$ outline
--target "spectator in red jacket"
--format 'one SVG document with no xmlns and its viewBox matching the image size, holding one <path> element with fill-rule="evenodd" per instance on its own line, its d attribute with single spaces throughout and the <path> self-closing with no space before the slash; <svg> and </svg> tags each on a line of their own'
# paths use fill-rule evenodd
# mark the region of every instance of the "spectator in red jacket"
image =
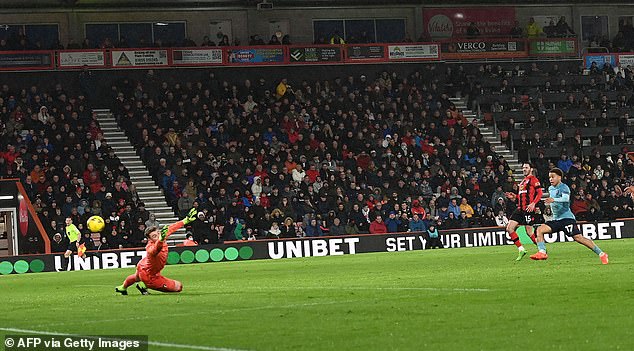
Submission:
<svg viewBox="0 0 634 351">
<path fill-rule="evenodd" d="M 369 230 L 371 234 L 378 234 L 387 233 L 387 228 L 385 224 L 382 220 L 382 216 L 377 216 L 375 220 L 370 224 L 370 226 Z"/>
<path fill-rule="evenodd" d="M 88 163 L 86 170 L 83 173 L 83 178 L 85 186 L 89 186 L 92 193 L 98 193 L 102 187 L 102 183 L 100 179 L 100 172 L 96 169 L 92 163 Z"/>
<path fill-rule="evenodd" d="M 585 199 L 581 197 L 581 194 L 577 193 L 574 198 L 571 204 L 570 208 L 577 218 L 584 219 L 589 209 L 588 204 L 585 200 Z"/>
<path fill-rule="evenodd" d="M 419 218 L 424 218 L 426 217 L 426 213 L 425 210 L 418 200 L 417 201 L 416 199 L 412 201 L 412 205 L 411 209 L 412 215 L 417 214 L 419 215 Z"/>
</svg>

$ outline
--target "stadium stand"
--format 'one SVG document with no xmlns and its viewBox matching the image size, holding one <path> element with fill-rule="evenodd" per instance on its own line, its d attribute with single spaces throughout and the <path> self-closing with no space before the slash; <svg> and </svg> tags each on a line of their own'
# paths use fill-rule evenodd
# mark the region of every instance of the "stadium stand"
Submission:
<svg viewBox="0 0 634 351">
<path fill-rule="evenodd" d="M 128 172 L 104 140 L 102 132 L 88 103 L 83 95 L 74 96 L 66 92 L 61 84 L 56 85 L 54 91 L 43 91 L 36 85 L 23 88 L 4 84 L 0 92 L 0 117 L 2 128 L 0 141 L 0 177 L 20 179 L 56 250 L 65 250 L 64 218 L 70 216 L 81 231 L 90 235 L 85 226 L 86 219 L 93 215 L 100 215 L 106 220 L 108 234 L 102 240 L 97 233 L 93 238 L 111 248 L 139 246 L 142 238 L 134 225 L 149 218 L 131 188 Z M 25 253 L 43 252 L 41 240 L 37 237 L 29 237 Z"/>
<path fill-rule="evenodd" d="M 112 79 L 111 108 L 121 129 L 125 131 L 176 215 L 182 216 L 191 205 L 205 210 L 205 216 L 191 229 L 197 242 L 338 234 L 366 233 L 383 226 L 376 223 L 379 216 L 387 231 L 405 231 L 436 226 L 441 229 L 501 225 L 514 206 L 503 194 L 518 189 L 509 163 L 495 151 L 479 129 L 483 125 L 493 128 L 502 141 L 516 152 L 519 160 L 533 162 L 544 185 L 549 167 L 562 167 L 575 194 L 573 209 L 580 219 L 593 220 L 631 216 L 633 203 L 622 191 L 633 182 L 634 161 L 631 153 L 634 133 L 629 113 L 633 99 L 632 69 L 608 66 L 584 70 L 576 60 L 555 63 L 453 64 L 429 64 L 408 73 L 389 71 L 293 81 L 279 75 L 273 81 L 253 76 L 246 80 L 220 80 L 212 72 L 206 79 L 174 81 L 170 72 L 148 71 L 138 79 Z M 0 98 L 3 137 L 0 146 L 0 178 L 21 178 L 55 247 L 63 248 L 63 217 L 70 214 L 83 232 L 86 217 L 98 213 L 107 221 L 107 232 L 93 237 L 96 249 L 140 246 L 143 241 L 143 228 L 154 223 L 130 181 L 130 174 L 104 139 L 97 119 L 83 93 L 72 98 L 59 83 L 49 94 L 36 86 L 19 89 L 2 86 Z M 454 102 L 457 95 L 483 117 L 468 121 Z M 41 252 L 41 244 L 33 238 L 29 252 Z M 92 91 L 84 85 L 81 92 Z"/>
<path fill-rule="evenodd" d="M 305 232 L 312 219 L 316 218 L 326 236 L 335 218 L 354 224 L 360 232 L 367 232 L 377 215 L 387 220 L 394 211 L 397 231 L 407 230 L 414 201 L 423 209 L 425 226 L 439 220 L 440 228 L 456 228 L 492 222 L 490 217 L 515 206 L 502 193 L 517 189 L 507 164 L 496 155 L 479 131 L 478 125 L 466 120 L 448 98 L 458 92 L 483 109 L 491 109 L 497 100 L 497 108 L 507 112 L 513 103 L 518 104 L 517 113 L 529 114 L 545 101 L 549 104 L 540 117 L 545 132 L 541 156 L 529 152 L 543 178 L 551 162 L 556 165 L 561 151 L 552 147 L 547 117 L 576 110 L 559 109 L 570 95 L 582 90 L 592 91 L 592 77 L 565 73 L 568 83 L 558 80 L 558 93 L 542 93 L 551 76 L 523 75 L 522 71 L 538 71 L 536 64 L 499 69 L 497 76 L 491 73 L 493 66 L 482 66 L 472 72 L 461 66 L 447 68 L 448 80 L 441 86 L 433 84 L 437 68 L 402 76 L 385 71 L 374 77 L 362 76 L 299 82 L 291 88 L 285 80 L 258 83 L 216 80 L 169 83 L 156 77 L 118 85 L 113 110 L 175 211 L 181 212 L 188 206 L 179 206 L 185 192 L 195 206 L 200 206 L 213 215 L 216 230 L 224 235 L 225 240 L 267 237 L 271 225 L 293 220 L 299 233 Z M 627 213 L 613 208 L 614 199 L 631 204 L 620 190 L 631 181 L 633 163 L 623 152 L 632 131 L 606 132 L 605 127 L 617 127 L 616 120 L 600 127 L 579 125 L 576 132 L 563 124 L 563 146 L 578 133 L 581 137 L 602 138 L 606 141 L 590 140 L 596 146 L 612 148 L 615 158 L 571 154 L 572 167 L 565 167 L 575 188 L 590 190 L 597 203 L 593 218 L 612 217 Z M 522 143 L 514 140 L 516 131 L 502 112 L 494 112 L 489 119 L 513 147 Z M 496 94 L 493 89 L 501 85 L 522 92 L 521 100 L 533 91 L 535 97 L 523 105 L 513 101 L 514 94 Z M 599 176 L 592 172 L 578 174 L 583 170 L 595 170 L 600 162 L 610 175 L 620 172 L 619 178 Z M 608 102 L 620 96 L 607 91 L 592 95 L 593 100 L 605 95 Z M 578 122 L 574 115 L 564 113 L 565 123 Z M 233 230 L 223 230 L 230 218 L 234 218 Z M 576 63 L 565 65 L 566 70 L 577 70 Z M 526 159 L 524 150 L 519 150 L 520 157 Z M 554 64 L 553 73 L 562 69 Z M 525 129 L 533 140 L 532 129 Z M 488 207 L 493 210 L 486 218 Z M 609 89 L 604 85 L 594 89 Z"/>
</svg>

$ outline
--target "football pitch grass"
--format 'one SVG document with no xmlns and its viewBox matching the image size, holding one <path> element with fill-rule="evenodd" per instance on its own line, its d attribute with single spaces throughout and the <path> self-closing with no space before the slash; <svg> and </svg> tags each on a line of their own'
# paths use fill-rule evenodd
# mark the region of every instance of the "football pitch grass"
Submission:
<svg viewBox="0 0 634 351">
<path fill-rule="evenodd" d="M 20 334 L 15 330 L 84 335 L 149 335 L 149 350 L 514 350 L 634 350 L 634 240 L 611 240 L 598 243 L 610 256 L 610 265 L 602 266 L 596 254 L 576 243 L 549 244 L 549 261 L 534 262 L 526 256 L 522 262 L 515 262 L 516 250 L 514 246 L 369 254 L 310 258 L 167 266 L 163 275 L 183 281 L 184 291 L 179 294 L 154 293 L 143 297 L 131 287 L 128 296 L 116 295 L 113 288 L 134 270 L 128 269 L 0 276 L 0 341 L 7 334 Z"/>
</svg>

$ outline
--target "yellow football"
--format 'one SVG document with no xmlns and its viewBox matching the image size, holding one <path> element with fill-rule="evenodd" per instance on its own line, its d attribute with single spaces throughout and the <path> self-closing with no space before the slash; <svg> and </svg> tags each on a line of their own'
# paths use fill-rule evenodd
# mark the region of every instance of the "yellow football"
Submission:
<svg viewBox="0 0 634 351">
<path fill-rule="evenodd" d="M 98 216 L 91 216 L 87 221 L 87 227 L 91 232 L 96 233 L 100 232 L 104 229 L 105 225 L 105 223 L 102 217 Z"/>
</svg>

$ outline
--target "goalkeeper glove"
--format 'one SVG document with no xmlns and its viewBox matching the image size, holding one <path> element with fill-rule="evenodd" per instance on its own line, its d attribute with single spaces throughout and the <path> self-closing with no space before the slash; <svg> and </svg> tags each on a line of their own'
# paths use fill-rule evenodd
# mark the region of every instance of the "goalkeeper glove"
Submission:
<svg viewBox="0 0 634 351">
<path fill-rule="evenodd" d="M 166 225 L 165 225 L 161 228 L 160 233 L 160 240 L 163 241 L 164 241 L 168 234 L 168 229 L 170 228 Z"/>
<path fill-rule="evenodd" d="M 183 220 L 183 222 L 186 226 L 187 225 L 197 219 L 196 215 L 197 217 L 198 212 L 196 208 L 192 208 L 187 215 Z"/>
</svg>

